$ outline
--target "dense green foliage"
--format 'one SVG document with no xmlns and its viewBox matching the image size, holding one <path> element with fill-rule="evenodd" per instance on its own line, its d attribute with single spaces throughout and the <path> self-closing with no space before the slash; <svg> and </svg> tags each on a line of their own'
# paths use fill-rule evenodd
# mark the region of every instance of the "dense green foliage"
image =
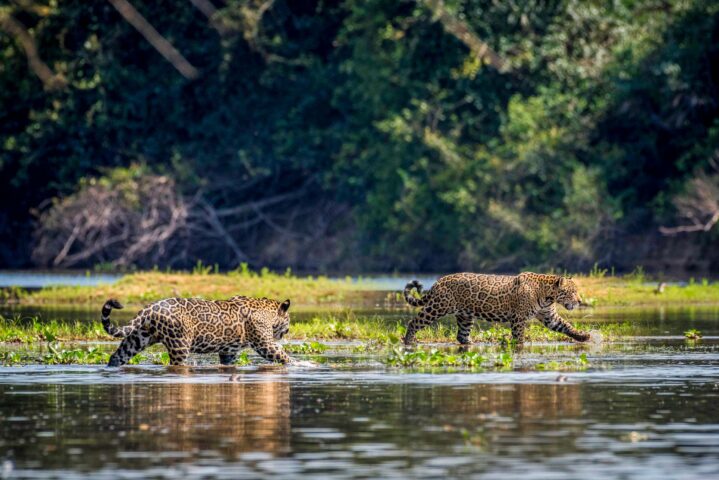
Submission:
<svg viewBox="0 0 719 480">
<path fill-rule="evenodd" d="M 124 178 L 111 168 L 137 176 L 149 172 L 170 177 L 188 199 L 199 191 L 217 209 L 302 189 L 304 195 L 276 207 L 285 212 L 303 207 L 298 224 L 278 213 L 270 224 L 243 218 L 246 230 L 231 232 L 251 262 L 303 268 L 410 269 L 506 269 L 540 265 L 578 269 L 601 262 L 632 265 L 633 259 L 620 258 L 614 246 L 627 233 L 653 235 L 659 225 L 672 222 L 672 200 L 693 176 L 712 167 L 719 143 L 719 4 L 708 0 L 526 1 L 448 0 L 444 2 L 373 0 L 267 2 L 226 1 L 211 22 L 190 2 L 174 0 L 131 2 L 201 73 L 195 81 L 184 78 L 106 2 L 18 2 L 0 8 L 0 15 L 12 15 L 31 31 L 43 60 L 68 83 L 62 88 L 47 88 L 30 70 L 19 40 L 0 30 L 0 224 L 2 248 L 0 265 L 29 263 L 34 209 L 47 207 L 47 200 L 86 188 L 89 177 Z M 440 21 L 440 9 L 462 23 L 507 63 L 501 70 L 485 63 Z M 151 257 L 158 263 L 184 267 L 198 259 L 234 268 L 239 260 L 214 247 L 182 257 Z M 302 229 L 334 211 L 320 242 Z M 280 231 L 290 255 L 266 250 L 266 238 Z M 86 264 L 113 259 L 101 255 L 87 258 Z"/>
</svg>

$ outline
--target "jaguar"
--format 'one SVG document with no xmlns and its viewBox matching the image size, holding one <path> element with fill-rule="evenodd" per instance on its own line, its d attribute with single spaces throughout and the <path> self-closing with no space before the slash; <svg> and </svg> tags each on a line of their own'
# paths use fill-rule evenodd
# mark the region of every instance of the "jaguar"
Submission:
<svg viewBox="0 0 719 480">
<path fill-rule="evenodd" d="M 168 349 L 170 365 L 182 365 L 191 353 L 218 353 L 221 365 L 232 365 L 235 361 L 240 349 L 249 346 L 266 360 L 285 364 L 291 362 L 290 357 L 276 341 L 281 339 L 289 330 L 290 319 L 288 311 L 290 304 L 290 299 L 281 302 L 265 298 L 252 298 L 241 296 L 235 296 L 227 300 L 216 301 L 193 298 L 168 298 L 151 303 L 138 312 L 129 325 L 118 327 L 111 323 L 110 316 L 112 309 L 122 309 L 123 305 L 116 299 L 109 299 L 103 306 L 101 314 L 102 325 L 108 334 L 122 340 L 117 350 L 111 355 L 108 366 L 115 367 L 126 364 L 134 356 L 153 344 L 161 343 Z"/>
<path fill-rule="evenodd" d="M 590 333 L 577 330 L 560 316 L 556 309 L 557 303 L 569 310 L 579 307 L 581 301 L 575 282 L 569 277 L 524 272 L 517 275 L 496 275 L 469 273 L 457 273 L 442 277 L 422 296 L 422 285 L 416 280 L 407 284 L 403 292 L 407 304 L 423 309 L 409 322 L 403 341 L 408 345 L 415 342 L 416 333 L 446 315 L 454 314 L 458 325 L 457 342 L 465 345 L 470 343 L 470 333 L 476 319 L 509 323 L 513 340 L 520 344 L 524 341 L 526 328 L 529 321 L 536 317 L 550 330 L 562 333 L 579 342 L 590 341 Z M 417 291 L 418 297 L 412 294 L 413 289 Z"/>
</svg>

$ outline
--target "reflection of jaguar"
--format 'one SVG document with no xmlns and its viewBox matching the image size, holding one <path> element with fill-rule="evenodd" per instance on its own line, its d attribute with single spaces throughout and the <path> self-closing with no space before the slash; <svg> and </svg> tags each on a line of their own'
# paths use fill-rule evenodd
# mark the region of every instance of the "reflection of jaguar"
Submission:
<svg viewBox="0 0 719 480">
<path fill-rule="evenodd" d="M 167 348 L 172 366 L 182 364 L 190 353 L 218 353 L 222 364 L 227 365 L 234 363 L 239 349 L 249 345 L 266 360 L 283 363 L 289 362 L 290 358 L 275 341 L 281 339 L 288 331 L 290 321 L 288 311 L 290 300 L 281 302 L 264 298 L 259 299 L 237 296 L 225 301 L 209 301 L 200 299 L 172 298 L 158 301 L 149 305 L 139 312 L 129 325 L 119 328 L 110 323 L 110 310 L 124 307 L 116 300 L 108 300 L 102 308 L 102 323 L 107 333 L 123 340 L 117 350 L 110 358 L 109 366 L 123 366 L 135 355 L 151 345 L 161 343 Z"/>
<path fill-rule="evenodd" d="M 560 303 L 570 311 L 581 303 L 575 282 L 569 278 L 553 275 L 545 275 L 526 272 L 515 276 L 458 273 L 442 277 L 420 298 L 413 297 L 411 293 L 414 288 L 421 296 L 422 286 L 416 280 L 407 284 L 404 290 L 405 299 L 410 305 L 423 307 L 417 316 L 409 322 L 404 340 L 406 344 L 413 343 L 417 332 L 421 329 L 435 322 L 441 317 L 451 314 L 456 315 L 458 326 L 457 340 L 464 345 L 470 343 L 469 336 L 475 317 L 491 321 L 509 322 L 513 338 L 519 343 L 523 342 L 526 325 L 531 318 L 536 317 L 549 329 L 562 333 L 578 341 L 584 342 L 590 339 L 590 335 L 575 329 L 561 318 L 557 312 L 554 303 Z"/>
<path fill-rule="evenodd" d="M 144 462 L 161 461 L 164 466 L 180 464 L 191 465 L 193 461 L 216 461 L 211 455 L 222 455 L 227 461 L 236 462 L 239 455 L 246 452 L 261 452 L 272 455 L 279 455 L 289 451 L 291 438 L 291 386 L 281 371 L 269 370 L 247 373 L 251 380 L 247 381 L 240 377 L 237 381 L 217 383 L 195 383 L 205 377 L 191 375 L 181 379 L 179 383 L 134 383 L 113 385 L 97 391 L 96 398 L 101 403 L 89 406 L 94 412 L 114 412 L 105 422 L 114 427 L 114 431 L 127 432 L 129 438 L 119 445 L 109 444 L 108 451 L 111 456 L 114 449 L 128 447 L 128 440 L 134 452 L 149 452 L 161 454 L 174 453 L 178 456 L 149 455 Z M 129 469 L 141 468 L 132 463 L 143 460 L 138 457 L 126 456 L 112 460 Z M 208 371 L 208 378 L 213 382 L 225 376 Z M 82 425 L 87 429 L 92 429 L 94 425 Z"/>
</svg>

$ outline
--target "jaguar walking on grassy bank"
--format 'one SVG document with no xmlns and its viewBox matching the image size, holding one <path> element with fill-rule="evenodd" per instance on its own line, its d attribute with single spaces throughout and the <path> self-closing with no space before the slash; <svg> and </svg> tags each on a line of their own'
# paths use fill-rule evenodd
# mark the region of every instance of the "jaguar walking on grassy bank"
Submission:
<svg viewBox="0 0 719 480">
<path fill-rule="evenodd" d="M 290 300 L 280 302 L 264 298 L 259 299 L 236 296 L 228 300 L 212 301 L 194 298 L 169 298 L 152 303 L 141 310 L 127 326 L 117 327 L 110 322 L 111 310 L 124 308 L 117 300 L 109 299 L 102 308 L 102 323 L 106 332 L 114 337 L 123 339 L 117 351 L 111 356 L 108 366 L 120 366 L 126 364 L 135 355 L 151 345 L 161 343 L 167 348 L 171 365 L 182 365 L 191 353 L 218 353 L 221 365 L 233 365 L 240 349 L 249 346 L 265 359 L 273 362 L 288 363 L 292 360 L 277 342 L 288 332 L 290 320 L 288 312 Z"/>
<path fill-rule="evenodd" d="M 404 290 L 405 301 L 413 306 L 421 306 L 422 310 L 409 322 L 404 340 L 405 344 L 413 344 L 417 332 L 423 328 L 434 323 L 443 316 L 452 314 L 456 316 L 458 327 L 457 341 L 461 344 L 470 344 L 469 335 L 475 319 L 479 318 L 490 321 L 509 322 L 513 338 L 519 345 L 523 342 L 527 323 L 536 316 L 547 328 L 564 334 L 579 342 L 590 341 L 590 334 L 574 328 L 557 313 L 555 304 L 559 303 L 570 311 L 580 305 L 580 299 L 575 282 L 570 278 L 525 272 L 515 276 L 466 273 L 453 274 L 442 277 L 420 298 L 412 296 L 412 289 L 422 295 L 422 285 L 416 280 L 407 284 Z"/>
</svg>

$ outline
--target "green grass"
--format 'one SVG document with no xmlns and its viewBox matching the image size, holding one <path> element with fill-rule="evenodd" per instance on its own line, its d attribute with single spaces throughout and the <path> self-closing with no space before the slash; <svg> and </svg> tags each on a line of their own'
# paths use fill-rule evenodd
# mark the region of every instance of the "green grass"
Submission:
<svg viewBox="0 0 719 480">
<path fill-rule="evenodd" d="M 348 279 L 334 280 L 321 276 L 296 277 L 289 270 L 283 274 L 274 273 L 265 268 L 256 273 L 243 265 L 240 269 L 226 273 L 213 273 L 209 270 L 201 269 L 191 273 L 180 273 L 176 272 L 164 273 L 155 271 L 129 274 L 122 277 L 115 283 L 96 286 L 63 286 L 49 287 L 30 292 L 15 288 L 2 291 L 0 301 L 9 301 L 27 305 L 43 305 L 84 304 L 101 305 L 109 298 L 116 298 L 128 306 L 140 306 L 161 299 L 171 297 L 202 297 L 208 299 L 226 299 L 236 295 L 273 298 L 279 300 L 290 298 L 295 304 L 318 304 L 337 303 L 343 300 L 347 293 L 358 288 L 358 284 Z"/>
<path fill-rule="evenodd" d="M 298 321 L 292 322 L 289 333 L 285 338 L 289 340 L 301 340 L 307 342 L 310 348 L 320 340 L 356 340 L 385 345 L 398 344 L 405 332 L 404 321 L 388 321 L 380 316 L 357 316 L 351 312 L 329 313 L 312 317 L 309 321 Z M 117 341 L 105 333 L 100 322 L 75 322 L 53 320 L 43 321 L 36 317 L 26 318 L 7 318 L 0 316 L 0 343 L 27 343 L 65 341 Z M 606 340 L 635 335 L 641 331 L 641 326 L 631 322 L 624 321 L 615 323 L 587 324 L 574 324 L 580 328 L 597 330 Z M 419 342 L 456 342 L 456 326 L 452 318 L 448 318 L 435 326 L 423 330 L 416 335 Z M 509 328 L 502 325 L 495 324 L 485 329 L 475 328 L 472 334 L 472 341 L 499 344 L 508 344 L 512 338 Z M 566 336 L 549 330 L 534 321 L 528 328 L 527 339 L 535 342 L 566 341 Z"/>
<path fill-rule="evenodd" d="M 357 340 L 389 345 L 399 343 L 406 330 L 403 321 L 390 322 L 380 316 L 357 316 L 350 312 L 321 314 L 305 322 L 293 322 L 287 338 L 302 340 Z M 597 330 L 606 341 L 639 334 L 642 327 L 636 323 L 622 321 L 611 323 L 604 322 L 599 324 L 583 323 L 574 325 L 583 330 Z M 417 334 L 417 342 L 455 342 L 457 331 L 453 318 L 449 317 L 432 327 L 424 329 Z M 492 324 L 487 328 L 475 328 L 471 334 L 472 341 L 508 345 L 511 341 L 511 332 L 509 327 L 499 324 Z M 538 323 L 532 322 L 527 330 L 527 340 L 533 342 L 567 341 L 567 336 L 549 330 Z"/>
<path fill-rule="evenodd" d="M 225 299 L 237 294 L 278 299 L 290 298 L 295 305 L 340 304 L 347 300 L 351 293 L 368 289 L 368 282 L 353 282 L 349 279 L 334 280 L 321 276 L 298 277 L 289 272 L 275 273 L 264 268 L 257 272 L 250 270 L 246 265 L 227 273 L 216 273 L 216 269 L 199 265 L 191 272 L 165 272 L 153 271 L 128 274 L 112 285 L 88 286 L 67 286 L 49 287 L 31 292 L 16 288 L 0 289 L 0 302 L 12 302 L 27 305 L 79 305 L 84 304 L 99 306 L 108 298 L 116 298 L 130 306 L 140 306 L 159 299 L 177 296 L 186 297 L 198 296 L 209 299 Z M 640 268 L 626 276 L 608 275 L 607 271 L 596 267 L 586 275 L 576 275 L 574 278 L 585 303 L 591 306 L 652 306 L 703 304 L 719 304 L 719 283 L 713 283 L 705 279 L 697 280 L 691 279 L 684 285 L 666 285 L 661 292 L 657 291 L 658 281 L 648 278 Z M 389 292 L 384 295 L 387 302 L 405 304 L 400 292 Z"/>
<path fill-rule="evenodd" d="M 0 315 L 0 342 L 11 343 L 53 342 L 58 340 L 69 341 L 86 340 L 84 341 L 113 340 L 104 330 L 100 322 L 69 322 L 53 320 L 41 321 L 38 317 L 24 318 L 6 318 Z"/>
<path fill-rule="evenodd" d="M 659 282 L 648 279 L 641 273 L 621 277 L 613 276 L 579 276 L 574 278 L 584 302 L 589 305 L 596 306 L 632 306 L 708 304 L 719 304 L 719 283 L 712 283 L 705 279 L 698 281 L 691 279 L 684 285 L 666 285 L 661 293 L 657 292 L 657 287 Z"/>
</svg>

